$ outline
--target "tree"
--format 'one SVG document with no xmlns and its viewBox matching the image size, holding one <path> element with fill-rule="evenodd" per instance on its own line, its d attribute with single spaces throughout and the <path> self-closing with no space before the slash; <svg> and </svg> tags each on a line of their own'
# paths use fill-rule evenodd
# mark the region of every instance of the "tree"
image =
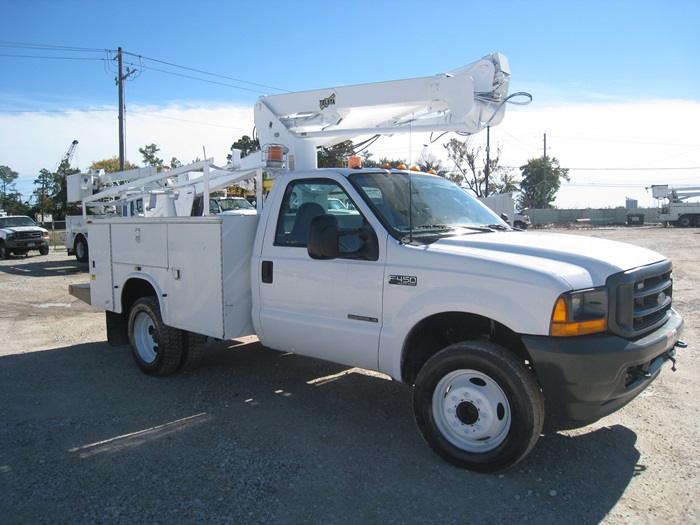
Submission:
<svg viewBox="0 0 700 525">
<path fill-rule="evenodd" d="M 483 160 L 483 165 L 478 161 L 481 155 L 482 147 L 469 147 L 469 139 L 461 141 L 457 139 L 452 139 L 444 146 L 448 153 L 448 158 L 455 164 L 455 171 L 446 177 L 454 182 L 466 184 L 476 197 L 505 193 L 509 193 L 518 191 L 517 183 L 511 169 L 500 166 L 501 147 L 497 147 L 496 156 L 489 155 L 488 168 L 489 177 L 487 189 L 485 176 L 486 164 L 486 159 Z"/>
<path fill-rule="evenodd" d="M 10 167 L 2 165 L 4 166 L 0 166 L 0 193 L 2 200 L 0 207 L 0 209 L 6 210 L 9 201 L 15 201 L 17 200 L 16 196 L 19 195 L 16 189 L 16 185 L 15 181 L 19 178 L 19 174 L 11 169 Z"/>
<path fill-rule="evenodd" d="M 30 212 L 43 215 L 52 215 L 54 220 L 63 220 L 68 209 L 67 198 L 67 188 L 66 177 L 71 174 L 78 173 L 79 169 L 71 168 L 69 159 L 65 158 L 58 165 L 56 172 L 52 172 L 47 169 L 41 169 L 38 177 L 34 180 L 34 184 L 38 186 L 33 193 L 36 198 L 36 202 Z"/>
<path fill-rule="evenodd" d="M 163 166 L 163 159 L 157 158 L 156 153 L 161 150 L 153 143 L 149 144 L 151 145 L 147 145 L 142 148 L 139 148 L 139 152 L 143 155 L 143 162 L 145 166 Z"/>
<path fill-rule="evenodd" d="M 406 159 L 390 159 L 386 157 L 383 157 L 376 161 L 372 159 L 373 154 L 366 150 L 360 154 L 362 161 L 362 166 L 368 168 L 374 168 L 383 166 L 388 165 L 392 167 L 396 167 L 402 164 L 406 165 Z"/>
<path fill-rule="evenodd" d="M 321 149 L 318 153 L 318 168 L 337 167 L 343 167 L 347 165 L 347 157 L 354 155 L 354 145 L 350 139 L 329 147 Z"/>
<path fill-rule="evenodd" d="M 428 172 L 432 170 L 438 175 L 443 177 L 447 177 L 448 173 L 447 169 L 439 159 L 434 155 L 430 153 L 424 154 L 423 152 L 418 159 L 416 164 L 419 169 L 423 172 Z"/>
<path fill-rule="evenodd" d="M 89 166 L 88 170 L 96 170 L 103 169 L 107 173 L 114 173 L 119 171 L 119 158 L 115 156 L 111 158 L 95 161 Z M 127 170 L 138 168 L 138 165 L 135 165 L 126 160 L 124 164 L 124 169 Z"/>
<path fill-rule="evenodd" d="M 243 135 L 240 139 L 236 141 L 232 144 L 231 149 L 237 149 L 241 150 L 241 157 L 247 157 L 250 153 L 261 150 L 260 145 L 258 139 L 252 139 L 247 135 Z M 226 158 L 230 161 L 233 155 L 229 154 Z"/>
<path fill-rule="evenodd" d="M 553 208 L 552 203 L 561 184 L 562 179 L 569 181 L 568 169 L 560 167 L 559 160 L 546 156 L 527 160 L 527 164 L 520 167 L 523 177 L 520 186 L 521 192 L 519 203 L 521 209 L 528 208 L 542 209 Z"/>
</svg>

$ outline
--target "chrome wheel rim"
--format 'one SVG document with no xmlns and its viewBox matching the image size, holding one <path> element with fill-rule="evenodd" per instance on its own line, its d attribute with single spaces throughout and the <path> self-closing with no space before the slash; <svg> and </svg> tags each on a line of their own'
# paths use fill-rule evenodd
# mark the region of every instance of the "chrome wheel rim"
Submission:
<svg viewBox="0 0 700 525">
<path fill-rule="evenodd" d="M 474 370 L 457 370 L 448 374 L 439 381 L 434 391 L 432 399 L 432 407 L 436 426 L 441 434 L 453 445 L 464 451 L 472 453 L 483 453 L 498 447 L 506 438 L 510 429 L 512 416 L 509 402 L 501 387 L 489 376 Z"/>
</svg>

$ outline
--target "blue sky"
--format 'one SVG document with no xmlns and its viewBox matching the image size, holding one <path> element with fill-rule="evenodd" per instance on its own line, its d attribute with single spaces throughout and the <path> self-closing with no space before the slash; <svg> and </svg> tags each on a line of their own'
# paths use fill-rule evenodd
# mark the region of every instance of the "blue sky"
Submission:
<svg viewBox="0 0 700 525">
<path fill-rule="evenodd" d="M 85 169 L 92 161 L 118 154 L 114 49 L 122 46 L 127 63 L 137 71 L 126 85 L 128 158 L 139 163 L 138 147 L 155 141 L 164 157 L 190 161 L 206 146 L 206 153 L 222 161 L 232 141 L 252 131 L 246 112 L 258 95 L 430 75 L 452 70 L 497 50 L 508 57 L 512 71 L 511 92 L 528 91 L 535 99 L 529 107 L 510 107 L 496 137 L 508 165 L 518 166 L 541 153 L 544 132 L 550 153 L 572 170 L 572 186 L 563 189 L 559 207 L 621 205 L 619 195 L 642 196 L 647 183 L 700 184 L 700 133 L 696 125 L 700 103 L 700 2 L 694 0 L 578 2 L 458 1 L 270 1 L 264 2 L 210 1 L 92 1 L 0 0 L 0 163 L 20 172 L 22 191 L 32 192 L 31 182 L 42 168 L 53 169 L 74 138 L 80 141 L 78 167 Z M 412 157 L 421 141 L 416 138 L 405 152 L 393 145 L 394 156 Z M 614 191 L 600 192 L 602 185 L 619 183 Z M 440 144 L 430 150 L 441 155 Z"/>
</svg>

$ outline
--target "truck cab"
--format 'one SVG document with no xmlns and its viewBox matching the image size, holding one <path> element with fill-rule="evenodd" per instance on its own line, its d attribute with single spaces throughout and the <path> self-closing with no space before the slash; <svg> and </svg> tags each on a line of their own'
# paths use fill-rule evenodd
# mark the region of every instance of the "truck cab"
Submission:
<svg viewBox="0 0 700 525">
<path fill-rule="evenodd" d="M 29 216 L 12 216 L 3 214 L 0 218 L 0 259 L 8 259 L 12 254 L 19 255 L 25 255 L 31 251 L 38 251 L 42 255 L 47 255 L 49 252 L 49 232 L 45 228 L 38 226 Z"/>
</svg>

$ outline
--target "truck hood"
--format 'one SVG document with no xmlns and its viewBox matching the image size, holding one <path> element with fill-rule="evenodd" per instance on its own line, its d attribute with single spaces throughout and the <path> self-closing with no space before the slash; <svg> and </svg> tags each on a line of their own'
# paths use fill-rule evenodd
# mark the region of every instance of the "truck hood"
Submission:
<svg viewBox="0 0 700 525">
<path fill-rule="evenodd" d="M 2 232 L 3 231 L 10 233 L 30 232 L 39 230 L 43 233 L 49 231 L 44 228 L 37 226 L 16 226 L 14 227 L 8 227 L 2 228 Z"/>
<path fill-rule="evenodd" d="M 430 251 L 476 256 L 511 266 L 515 266 L 555 274 L 569 283 L 574 289 L 590 286 L 603 285 L 608 277 L 613 274 L 665 260 L 665 257 L 653 251 L 633 245 L 590 237 L 549 233 L 519 232 L 478 233 L 442 238 L 428 247 Z"/>
</svg>

